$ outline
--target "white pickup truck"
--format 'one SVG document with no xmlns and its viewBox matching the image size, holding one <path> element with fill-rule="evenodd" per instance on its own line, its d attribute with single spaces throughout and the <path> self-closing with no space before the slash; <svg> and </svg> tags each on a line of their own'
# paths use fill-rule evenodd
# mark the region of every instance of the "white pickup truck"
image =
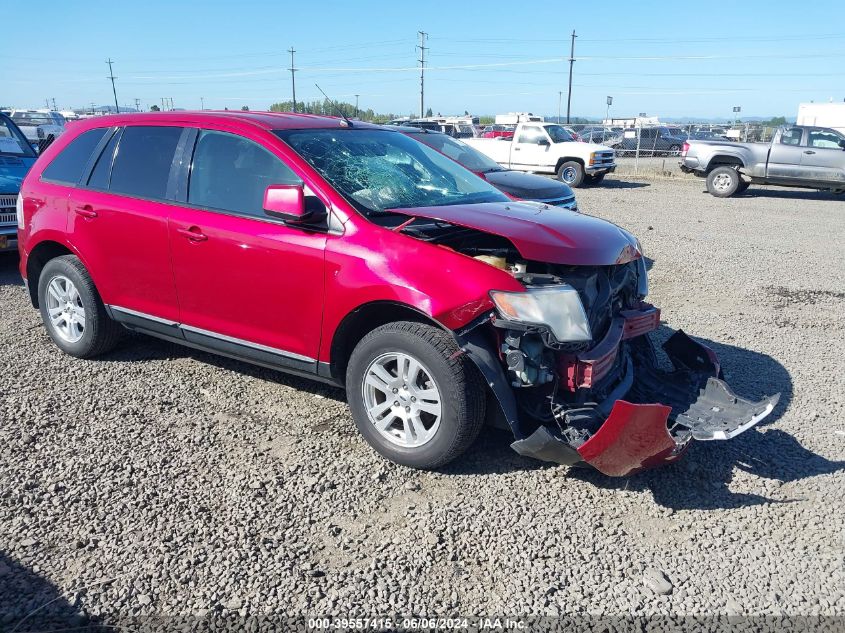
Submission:
<svg viewBox="0 0 845 633">
<path fill-rule="evenodd" d="M 504 167 L 514 170 L 554 174 L 563 182 L 573 187 L 600 183 L 606 174 L 614 171 L 616 167 L 614 150 L 606 146 L 590 143 L 576 142 L 562 125 L 546 122 L 524 122 L 517 125 L 513 138 L 468 138 L 462 140 L 491 158 Z"/>
</svg>

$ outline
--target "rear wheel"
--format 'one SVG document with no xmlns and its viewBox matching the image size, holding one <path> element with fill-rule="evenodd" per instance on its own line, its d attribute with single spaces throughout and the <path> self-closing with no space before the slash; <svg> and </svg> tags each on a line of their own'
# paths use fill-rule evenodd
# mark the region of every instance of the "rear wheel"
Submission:
<svg viewBox="0 0 845 633">
<path fill-rule="evenodd" d="M 61 350 L 70 355 L 81 358 L 90 358 L 111 350 L 119 340 L 123 329 L 109 317 L 91 278 L 81 261 L 75 255 L 65 255 L 50 260 L 44 267 L 38 280 L 38 294 L 41 316 L 50 337 Z"/>
<path fill-rule="evenodd" d="M 347 370 L 346 383 L 348 400 L 358 430 L 372 447 L 383 456 L 402 465 L 423 469 L 439 467 L 455 459 L 476 439 L 484 420 L 485 390 L 475 367 L 462 355 L 453 337 L 441 329 L 425 324 L 410 322 L 393 322 L 375 329 L 363 338 L 352 353 Z"/>
<path fill-rule="evenodd" d="M 729 197 L 737 193 L 739 186 L 742 181 L 736 168 L 727 166 L 714 168 L 707 176 L 707 189 L 713 196 L 723 198 Z"/>
<path fill-rule="evenodd" d="M 585 177 L 584 168 L 582 164 L 576 161 L 566 161 L 559 167 L 557 174 L 559 180 L 572 187 L 578 187 L 582 185 Z"/>
</svg>

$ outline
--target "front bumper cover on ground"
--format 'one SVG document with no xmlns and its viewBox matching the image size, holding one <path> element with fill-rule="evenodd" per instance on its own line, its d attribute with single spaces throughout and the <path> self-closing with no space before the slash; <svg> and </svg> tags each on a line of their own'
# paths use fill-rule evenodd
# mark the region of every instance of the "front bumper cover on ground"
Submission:
<svg viewBox="0 0 845 633">
<path fill-rule="evenodd" d="M 625 393 L 615 392 L 596 408 L 610 412 L 600 427 L 583 442 L 573 442 L 551 426 L 541 426 L 528 435 L 524 433 L 519 422 L 514 395 L 497 360 L 476 331 L 462 337 L 463 348 L 478 365 L 498 400 L 516 438 L 511 446 L 519 454 L 565 465 L 587 463 L 608 476 L 624 476 L 677 460 L 685 451 L 691 440 L 723 440 L 732 438 L 754 426 L 771 413 L 779 399 L 779 394 L 754 402 L 737 396 L 726 383 L 717 377 L 721 372 L 713 351 L 695 341 L 679 330 L 664 343 L 663 348 L 675 368 L 671 371 L 660 370 L 648 340 L 640 340 L 631 354 L 632 359 L 621 381 Z"/>
</svg>

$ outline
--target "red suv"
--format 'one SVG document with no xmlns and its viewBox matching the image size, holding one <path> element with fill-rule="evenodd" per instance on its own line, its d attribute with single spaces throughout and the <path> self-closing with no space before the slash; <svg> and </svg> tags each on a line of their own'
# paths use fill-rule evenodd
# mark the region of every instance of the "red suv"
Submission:
<svg viewBox="0 0 845 633">
<path fill-rule="evenodd" d="M 357 428 L 377 452 L 401 464 L 430 469 L 459 456 L 478 434 L 485 419 L 511 428 L 518 453 L 564 464 L 587 462 L 607 474 L 622 475 L 677 458 L 693 439 L 726 439 L 753 425 L 771 411 L 778 396 L 754 403 L 736 397 L 718 377 L 719 367 L 712 352 L 678 331 L 663 345 L 676 367 L 671 373 L 658 369 L 648 333 L 658 327 L 660 311 L 646 303 L 646 269 L 637 239 L 606 221 L 538 203 L 512 201 L 485 181 L 434 150 L 390 128 L 309 115 L 237 112 L 174 112 L 97 117 L 74 125 L 41 155 L 23 183 L 18 206 L 20 269 L 52 340 L 66 353 L 86 359 L 111 350 L 124 328 L 345 387 Z"/>
</svg>

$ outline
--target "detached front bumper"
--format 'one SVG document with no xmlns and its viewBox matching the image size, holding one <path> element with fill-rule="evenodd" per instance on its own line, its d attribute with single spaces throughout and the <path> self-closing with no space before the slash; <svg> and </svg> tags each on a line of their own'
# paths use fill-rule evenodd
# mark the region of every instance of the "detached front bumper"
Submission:
<svg viewBox="0 0 845 633">
<path fill-rule="evenodd" d="M 625 476 L 680 459 L 692 440 L 728 440 L 751 428 L 771 413 L 778 401 L 780 394 L 755 402 L 737 396 L 719 376 L 720 368 L 714 352 L 678 330 L 662 346 L 674 368 L 669 371 L 659 368 L 650 340 L 643 334 L 659 316 L 659 311 L 649 306 L 646 310 L 626 312 L 616 320 L 604 340 L 592 350 L 574 359 L 565 359 L 559 375 L 560 385 L 577 389 L 589 388 L 604 377 L 613 363 L 621 363 L 619 379 L 606 398 L 589 409 L 565 410 L 552 423 L 525 430 L 519 419 L 514 392 L 494 354 L 477 331 L 463 337 L 462 347 L 478 365 L 499 402 L 516 439 L 511 446 L 518 454 L 565 465 L 587 463 L 608 476 Z"/>
</svg>

